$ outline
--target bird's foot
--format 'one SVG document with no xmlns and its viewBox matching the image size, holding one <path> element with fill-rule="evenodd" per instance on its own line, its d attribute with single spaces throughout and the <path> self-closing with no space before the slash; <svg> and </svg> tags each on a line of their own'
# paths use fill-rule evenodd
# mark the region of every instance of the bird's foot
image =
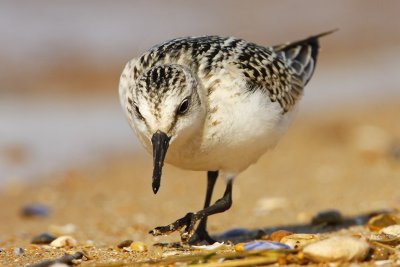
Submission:
<svg viewBox="0 0 400 267">
<path fill-rule="evenodd" d="M 154 236 L 167 235 L 173 232 L 178 231 L 180 232 L 181 240 L 184 243 L 189 243 L 190 239 L 193 235 L 195 231 L 194 232 L 194 227 L 197 222 L 197 221 L 201 219 L 198 215 L 197 213 L 187 213 L 185 216 L 166 226 L 155 227 L 152 231 L 148 232 Z"/>
<path fill-rule="evenodd" d="M 193 235 L 190 238 L 188 242 L 191 245 L 208 245 L 212 244 L 216 242 L 216 240 L 211 237 L 205 229 L 201 229 L 197 228 Z"/>
</svg>

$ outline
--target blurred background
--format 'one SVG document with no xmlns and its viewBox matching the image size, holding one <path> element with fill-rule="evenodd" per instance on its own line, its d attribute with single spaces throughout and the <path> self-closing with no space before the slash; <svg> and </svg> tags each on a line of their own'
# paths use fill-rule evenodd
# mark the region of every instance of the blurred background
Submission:
<svg viewBox="0 0 400 267">
<path fill-rule="evenodd" d="M 400 34 L 399 1 L 340 1 L 328 2 L 315 0 L 303 1 L 186 1 L 182 0 L 160 1 L 0 1 L 0 186 L 11 181 L 25 181 L 75 166 L 108 162 L 108 158 L 127 153 L 145 155 L 130 130 L 119 105 L 117 89 L 120 72 L 128 60 L 139 55 L 153 45 L 175 37 L 206 35 L 236 36 L 266 46 L 296 40 L 339 27 L 339 31 L 322 39 L 318 65 L 314 77 L 306 89 L 299 113 L 299 118 L 312 114 L 322 118 L 328 112 L 345 110 L 349 107 L 373 103 L 374 108 L 385 106 L 388 100 L 400 104 Z"/>
</svg>

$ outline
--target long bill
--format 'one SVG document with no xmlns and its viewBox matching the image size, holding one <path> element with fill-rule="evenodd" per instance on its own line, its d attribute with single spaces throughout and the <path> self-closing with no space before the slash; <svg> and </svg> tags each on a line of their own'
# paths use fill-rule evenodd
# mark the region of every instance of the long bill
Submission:
<svg viewBox="0 0 400 267">
<path fill-rule="evenodd" d="M 152 188 L 155 195 L 158 191 L 160 187 L 161 177 L 162 173 L 162 169 L 164 162 L 165 156 L 169 146 L 170 137 L 167 136 L 164 132 L 158 131 L 154 133 L 151 139 L 153 147 L 153 167 Z"/>
</svg>

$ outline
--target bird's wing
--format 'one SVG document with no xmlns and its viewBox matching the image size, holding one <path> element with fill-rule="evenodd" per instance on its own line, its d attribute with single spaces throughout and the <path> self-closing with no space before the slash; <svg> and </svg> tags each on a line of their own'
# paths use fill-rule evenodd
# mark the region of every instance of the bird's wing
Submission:
<svg viewBox="0 0 400 267">
<path fill-rule="evenodd" d="M 273 102 L 277 102 L 281 105 L 283 112 L 287 112 L 295 105 L 302 94 L 304 86 L 308 83 L 313 73 L 316 63 L 319 47 L 318 38 L 333 32 L 324 33 L 302 40 L 272 47 L 266 48 L 250 43 L 241 49 L 234 63 L 242 72 L 248 85 L 249 90 L 256 90 L 261 89 L 266 91 Z"/>
</svg>

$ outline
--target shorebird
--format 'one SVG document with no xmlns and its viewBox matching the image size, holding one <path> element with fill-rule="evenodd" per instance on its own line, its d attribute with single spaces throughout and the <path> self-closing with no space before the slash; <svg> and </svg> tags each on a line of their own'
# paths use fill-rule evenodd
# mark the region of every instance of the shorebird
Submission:
<svg viewBox="0 0 400 267">
<path fill-rule="evenodd" d="M 190 170 L 207 171 L 207 187 L 204 208 L 196 212 L 190 212 L 181 218 L 166 226 L 157 227 L 149 232 L 155 236 L 168 234 L 179 230 L 182 242 L 191 244 L 200 243 L 213 243 L 213 239 L 206 230 L 208 216 L 226 211 L 232 204 L 232 184 L 235 177 L 260 158 L 265 152 L 274 147 L 282 135 L 286 132 L 303 92 L 315 69 L 319 47 L 319 38 L 332 32 L 330 31 L 298 41 L 269 47 L 264 47 L 238 38 L 213 36 L 177 38 L 155 46 L 140 56 L 129 61 L 126 65 L 120 78 L 119 88 L 120 102 L 131 126 L 146 150 L 153 155 L 153 165 L 152 188 L 155 194 L 159 189 L 164 161 L 181 168 Z M 226 180 L 226 189 L 222 197 L 210 206 L 212 193 L 218 175 Z"/>
</svg>

